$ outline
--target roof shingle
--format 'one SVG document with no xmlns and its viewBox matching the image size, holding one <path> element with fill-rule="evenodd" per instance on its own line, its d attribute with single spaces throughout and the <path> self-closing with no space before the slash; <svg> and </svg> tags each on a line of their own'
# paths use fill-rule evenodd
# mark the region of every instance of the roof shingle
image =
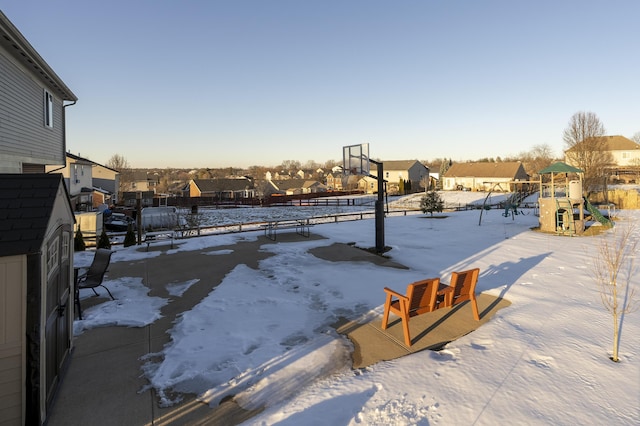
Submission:
<svg viewBox="0 0 640 426">
<path fill-rule="evenodd" d="M 62 175 L 58 174 L 0 174 L 0 244 L 0 256 L 6 256 L 35 253 L 39 251 L 44 239 L 57 195 L 62 181 Z"/>
</svg>

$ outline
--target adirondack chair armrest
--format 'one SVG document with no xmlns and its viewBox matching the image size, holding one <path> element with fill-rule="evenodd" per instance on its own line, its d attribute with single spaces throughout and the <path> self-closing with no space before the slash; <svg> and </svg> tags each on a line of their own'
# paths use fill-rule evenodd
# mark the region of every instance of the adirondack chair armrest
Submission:
<svg viewBox="0 0 640 426">
<path fill-rule="evenodd" d="M 441 302 L 443 307 L 447 307 L 452 305 L 455 289 L 453 286 L 448 285 L 444 284 L 440 284 L 439 290 L 436 293 L 439 300 L 442 298 L 442 301 L 438 301 L 438 306 Z"/>
<path fill-rule="evenodd" d="M 399 299 L 403 300 L 406 302 L 408 302 L 408 297 L 397 292 L 387 287 L 385 287 L 384 290 L 388 295 L 393 297 L 394 296 Z"/>
</svg>

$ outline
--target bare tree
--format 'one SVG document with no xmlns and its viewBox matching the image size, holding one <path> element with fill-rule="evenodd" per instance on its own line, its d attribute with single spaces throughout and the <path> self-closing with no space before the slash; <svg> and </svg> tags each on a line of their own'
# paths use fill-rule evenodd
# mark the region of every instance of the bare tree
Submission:
<svg viewBox="0 0 640 426">
<path fill-rule="evenodd" d="M 119 172 L 120 173 L 119 180 L 119 188 L 117 188 L 118 192 L 121 193 L 124 191 L 124 188 L 128 188 L 133 179 L 133 172 L 128 162 L 125 157 L 119 154 L 114 154 L 107 162 L 105 165 L 110 168 Z M 117 198 L 121 199 L 120 197 Z"/>
<path fill-rule="evenodd" d="M 106 166 L 110 168 L 118 171 L 122 171 L 128 169 L 130 169 L 130 166 L 128 162 L 125 157 L 119 154 L 115 154 L 106 162 Z"/>
<path fill-rule="evenodd" d="M 563 137 L 567 149 L 565 153 L 568 162 L 584 171 L 584 184 L 588 192 L 592 191 L 602 182 L 606 179 L 606 171 L 613 163 L 613 158 L 611 154 L 607 149 L 607 144 L 605 136 L 605 128 L 596 114 L 592 112 L 578 112 L 571 117 L 568 127 L 565 129 Z"/>
<path fill-rule="evenodd" d="M 634 141 L 635 142 L 640 144 L 640 132 L 636 132 L 630 139 Z"/>
<path fill-rule="evenodd" d="M 638 237 L 635 233 L 636 227 L 632 224 L 626 226 L 618 225 L 614 228 L 612 234 L 603 235 L 598 246 L 598 255 L 594 257 L 592 265 L 595 279 L 599 286 L 599 291 L 603 305 L 612 316 L 613 320 L 613 353 L 611 359 L 615 362 L 619 361 L 618 353 L 623 315 L 630 313 L 634 308 L 635 288 L 631 286 L 631 280 L 637 270 L 634 263 L 638 241 Z"/>
<path fill-rule="evenodd" d="M 301 168 L 301 164 L 299 161 L 295 160 L 284 160 L 281 165 L 283 171 L 296 171 Z"/>
<path fill-rule="evenodd" d="M 522 162 L 527 172 L 532 178 L 537 175 L 538 172 L 551 164 L 554 159 L 553 151 L 549 144 L 539 144 L 534 146 L 531 150 L 520 154 L 518 160 Z M 513 159 L 508 161 L 514 161 Z"/>
</svg>

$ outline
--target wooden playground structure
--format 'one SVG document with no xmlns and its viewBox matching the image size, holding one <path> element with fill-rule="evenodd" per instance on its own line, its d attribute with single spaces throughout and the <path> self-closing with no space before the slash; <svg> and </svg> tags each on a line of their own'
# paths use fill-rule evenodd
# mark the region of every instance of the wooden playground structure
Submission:
<svg viewBox="0 0 640 426">
<path fill-rule="evenodd" d="M 572 236 L 584 234 L 586 228 L 585 209 L 591 218 L 608 227 L 613 226 L 613 222 L 605 216 L 583 196 L 583 171 L 561 162 L 557 162 L 539 172 L 539 181 L 516 181 L 508 183 L 522 188 L 526 186 L 528 190 L 514 193 L 505 203 L 505 211 L 503 215 L 515 217 L 518 213 L 518 207 L 525 197 L 530 194 L 532 185 L 539 185 L 539 196 L 537 200 L 540 231 Z M 487 200 L 491 194 L 500 184 L 495 184 L 485 199 L 482 211 L 487 207 Z M 483 216 L 481 211 L 479 225 Z"/>
<path fill-rule="evenodd" d="M 553 232 L 563 235 L 578 235 L 584 233 L 585 228 L 584 207 L 584 201 L 582 192 L 583 184 L 583 171 L 564 163 L 558 162 L 540 171 L 539 216 L 540 230 L 544 232 Z M 548 180 L 543 182 L 545 176 L 551 176 Z"/>
<path fill-rule="evenodd" d="M 607 227 L 613 226 L 611 219 L 604 216 L 596 207 L 591 204 L 583 194 L 583 171 L 561 162 L 557 162 L 539 172 L 540 177 L 539 214 L 540 231 L 553 232 L 559 235 L 582 235 L 585 231 L 585 208 L 592 219 Z M 550 175 L 550 179 L 543 178 Z"/>
</svg>

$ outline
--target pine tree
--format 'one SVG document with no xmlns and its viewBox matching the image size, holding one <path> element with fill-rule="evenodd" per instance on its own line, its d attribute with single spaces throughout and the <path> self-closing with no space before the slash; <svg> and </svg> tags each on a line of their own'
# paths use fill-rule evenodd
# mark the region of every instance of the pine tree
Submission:
<svg viewBox="0 0 640 426">
<path fill-rule="evenodd" d="M 83 238 L 83 234 L 78 226 L 74 239 L 74 251 L 78 252 L 87 250 L 86 249 L 86 245 Z"/>
<path fill-rule="evenodd" d="M 432 217 L 434 212 L 442 212 L 444 207 L 444 201 L 436 191 L 429 191 L 426 195 L 422 197 L 420 206 L 423 213 L 427 214 L 428 212 Z"/>
<path fill-rule="evenodd" d="M 108 236 L 107 235 L 105 230 L 103 228 L 103 230 L 97 243 L 97 248 L 102 248 L 109 249 L 111 248 L 111 244 Z"/>
<path fill-rule="evenodd" d="M 123 244 L 124 247 L 128 247 L 136 244 L 136 237 L 132 224 L 129 224 L 127 230 Z"/>
</svg>

